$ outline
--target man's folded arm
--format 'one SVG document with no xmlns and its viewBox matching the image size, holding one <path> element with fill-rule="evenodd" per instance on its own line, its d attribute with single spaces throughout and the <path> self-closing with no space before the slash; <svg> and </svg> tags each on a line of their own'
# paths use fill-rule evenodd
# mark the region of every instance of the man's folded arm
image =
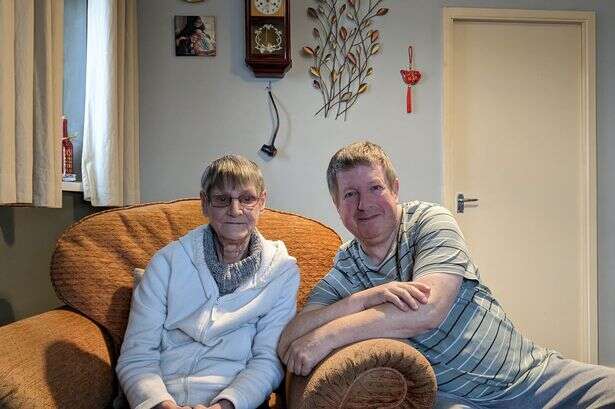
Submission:
<svg viewBox="0 0 615 409">
<path fill-rule="evenodd" d="M 349 296 L 334 303 L 326 306 L 318 304 L 309 304 L 305 306 L 301 313 L 297 314 L 293 320 L 287 325 L 282 334 L 278 346 L 278 356 L 283 357 L 291 343 L 298 338 L 334 320 L 357 312 L 362 310 L 363 306 L 357 297 Z"/>
<path fill-rule="evenodd" d="M 403 311 L 390 303 L 386 303 L 331 320 L 324 324 L 313 329 L 291 342 L 285 354 L 281 355 L 283 360 L 291 371 L 298 374 L 307 375 L 320 360 L 330 353 L 333 349 L 366 339 L 377 338 L 408 338 L 413 337 L 438 327 L 452 306 L 457 296 L 463 277 L 447 273 L 432 273 L 416 280 L 429 286 L 431 290 L 428 302 L 420 306 L 418 310 Z"/>
<path fill-rule="evenodd" d="M 418 310 L 403 311 L 389 303 L 382 304 L 351 315 L 342 320 L 335 320 L 321 327 L 329 337 L 334 339 L 337 344 L 344 343 L 340 345 L 335 345 L 334 348 L 364 339 L 380 337 L 395 338 L 411 338 L 438 327 L 452 306 L 457 296 L 462 280 L 461 276 L 445 273 L 434 273 L 415 281 L 427 283 L 431 288 L 431 294 L 427 303 L 420 306 Z"/>
</svg>

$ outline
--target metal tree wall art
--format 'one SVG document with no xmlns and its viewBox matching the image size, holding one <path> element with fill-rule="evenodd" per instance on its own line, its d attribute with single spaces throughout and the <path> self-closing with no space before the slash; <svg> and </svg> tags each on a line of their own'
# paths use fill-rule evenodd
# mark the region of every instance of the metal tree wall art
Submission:
<svg viewBox="0 0 615 409">
<path fill-rule="evenodd" d="M 324 112 L 325 117 L 336 115 L 335 119 L 342 117 L 346 120 L 348 111 L 368 88 L 367 78 L 373 73 L 373 68 L 369 65 L 371 57 L 380 51 L 379 31 L 371 28 L 373 18 L 388 14 L 388 8 L 379 7 L 384 0 L 368 0 L 367 4 L 358 0 L 317 0 L 317 7 L 308 7 L 307 13 L 317 24 L 312 33 L 316 43 L 315 47 L 307 46 L 303 47 L 304 54 L 313 58 L 313 64 L 309 70 L 313 80 L 312 85 L 322 93 L 323 104 L 315 115 Z"/>
</svg>

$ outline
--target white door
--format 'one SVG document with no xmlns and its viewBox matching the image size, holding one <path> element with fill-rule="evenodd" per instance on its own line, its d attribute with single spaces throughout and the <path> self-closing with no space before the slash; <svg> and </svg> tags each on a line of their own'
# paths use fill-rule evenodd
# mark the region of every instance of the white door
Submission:
<svg viewBox="0 0 615 409">
<path fill-rule="evenodd" d="M 538 344 L 558 350 L 566 357 L 595 362 L 596 339 L 595 334 L 595 248 L 595 176 L 593 150 L 589 152 L 596 135 L 588 131 L 586 64 L 585 26 L 579 22 L 518 19 L 511 10 L 504 12 L 508 19 L 478 18 L 445 19 L 445 133 L 444 154 L 445 172 L 444 201 L 456 216 L 484 281 L 491 288 L 517 327 Z M 474 203 L 467 202 L 463 213 L 456 212 L 457 193 L 480 200 Z"/>
</svg>

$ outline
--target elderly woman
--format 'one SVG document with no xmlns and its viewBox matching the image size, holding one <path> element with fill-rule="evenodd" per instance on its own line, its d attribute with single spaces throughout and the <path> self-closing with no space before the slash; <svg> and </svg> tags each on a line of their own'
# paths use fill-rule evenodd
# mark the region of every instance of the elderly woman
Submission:
<svg viewBox="0 0 615 409">
<path fill-rule="evenodd" d="M 279 384 L 284 375 L 276 354 L 276 348 L 281 331 L 295 313 L 296 295 L 299 284 L 299 272 L 295 259 L 289 256 L 283 242 L 264 239 L 255 227 L 267 198 L 262 175 L 256 164 L 238 155 L 228 155 L 214 161 L 206 169 L 201 180 L 201 198 L 203 211 L 210 223 L 199 227 L 155 253 L 147 268 L 143 280 L 134 290 L 129 321 L 117 367 L 120 383 L 132 408 L 253 409 L 260 405 Z"/>
</svg>

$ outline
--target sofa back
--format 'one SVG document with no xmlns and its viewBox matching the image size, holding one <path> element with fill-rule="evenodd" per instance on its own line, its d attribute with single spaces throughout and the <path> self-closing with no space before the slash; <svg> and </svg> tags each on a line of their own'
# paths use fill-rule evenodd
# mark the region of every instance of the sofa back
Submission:
<svg viewBox="0 0 615 409">
<path fill-rule="evenodd" d="M 127 323 L 133 282 L 133 271 L 135 267 L 144 268 L 156 251 L 207 221 L 201 211 L 200 201 L 196 199 L 184 199 L 166 203 L 152 203 L 105 211 L 85 217 L 66 230 L 57 241 L 51 264 L 51 279 L 57 295 L 61 300 L 107 329 L 117 347 L 121 344 Z M 261 215 L 258 225 L 259 231 L 268 239 L 284 241 L 290 254 L 296 258 L 301 272 L 301 284 L 298 296 L 299 308 L 303 305 L 310 290 L 321 277 L 331 268 L 333 259 L 341 240 L 332 229 L 314 220 L 298 215 L 267 209 Z"/>
</svg>

